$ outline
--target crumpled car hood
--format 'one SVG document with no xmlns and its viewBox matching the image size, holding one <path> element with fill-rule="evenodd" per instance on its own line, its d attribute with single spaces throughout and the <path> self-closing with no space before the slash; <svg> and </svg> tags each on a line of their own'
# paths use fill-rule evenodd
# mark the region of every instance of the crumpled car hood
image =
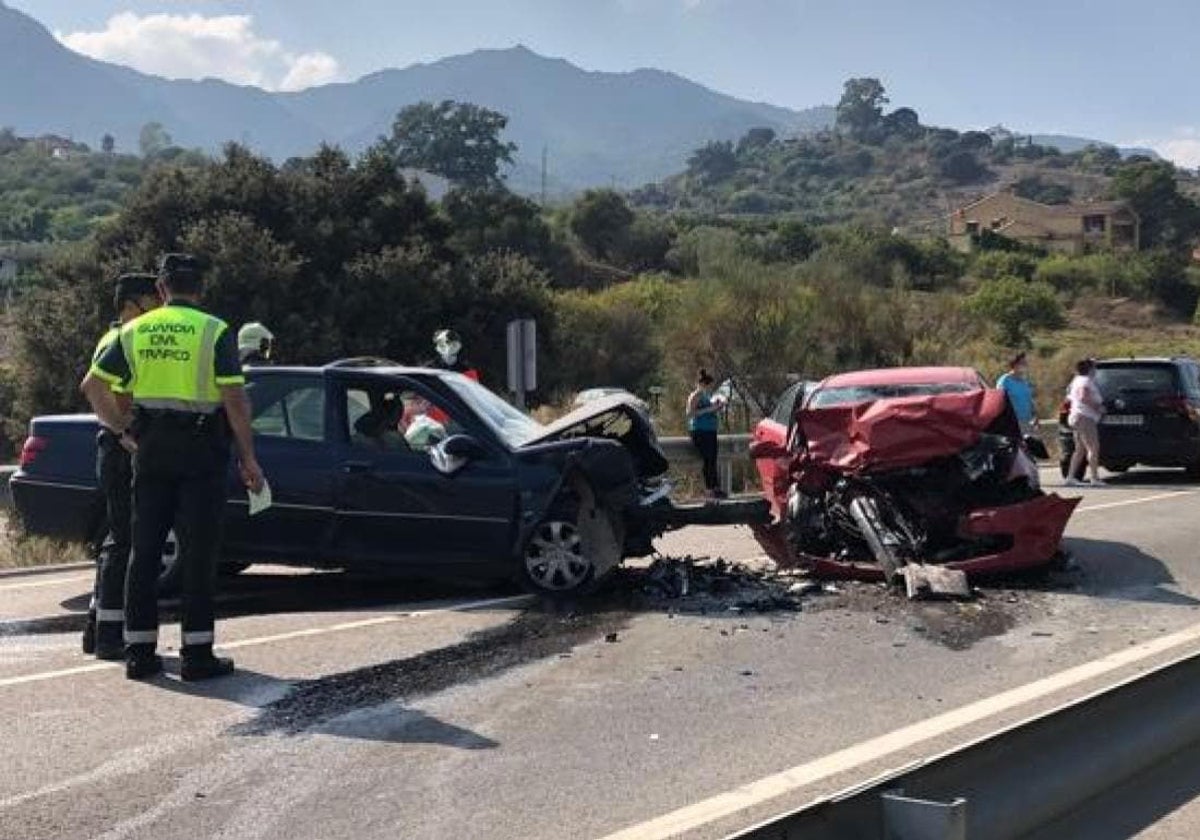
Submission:
<svg viewBox="0 0 1200 840">
<path fill-rule="evenodd" d="M 983 389 L 969 392 L 882 400 L 854 405 L 802 410 L 798 416 L 799 429 L 807 440 L 806 462 L 825 465 L 839 472 L 853 474 L 919 466 L 935 459 L 953 456 L 976 444 L 985 432 L 1017 436 L 1019 432 L 1003 391 Z"/>
<path fill-rule="evenodd" d="M 670 464 L 661 449 L 644 404 L 629 394 L 618 394 L 590 401 L 582 407 L 547 425 L 541 433 L 523 444 L 522 449 L 559 441 L 586 438 L 594 438 L 618 441 L 631 453 L 639 477 L 650 478 L 665 474 Z"/>
</svg>

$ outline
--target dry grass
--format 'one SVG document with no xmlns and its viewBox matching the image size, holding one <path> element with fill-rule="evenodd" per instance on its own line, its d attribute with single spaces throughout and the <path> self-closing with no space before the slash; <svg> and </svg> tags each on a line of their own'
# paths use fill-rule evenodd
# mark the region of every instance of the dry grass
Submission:
<svg viewBox="0 0 1200 840">
<path fill-rule="evenodd" d="M 64 543 L 37 537 L 29 537 L 14 535 L 5 525 L 0 540 L 0 569 L 27 568 L 85 561 L 89 559 L 86 548 L 78 544 Z"/>
</svg>

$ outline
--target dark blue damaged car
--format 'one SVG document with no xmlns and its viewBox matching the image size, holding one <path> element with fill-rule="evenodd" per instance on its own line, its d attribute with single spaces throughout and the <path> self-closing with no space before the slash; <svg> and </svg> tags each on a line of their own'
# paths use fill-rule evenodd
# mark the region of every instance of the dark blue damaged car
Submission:
<svg viewBox="0 0 1200 840">
<path fill-rule="evenodd" d="M 223 566 L 234 571 L 258 561 L 315 567 L 346 568 L 423 578 L 487 581 L 514 578 L 535 591 L 560 595 L 587 591 L 626 558 L 651 554 L 655 537 L 684 525 L 759 521 L 767 518 L 766 502 L 757 499 L 710 505 L 676 505 L 668 498 L 667 463 L 644 408 L 633 398 L 619 395 L 598 400 L 548 426 L 538 423 L 477 383 L 456 373 L 398 366 L 377 360 L 348 360 L 320 368 L 264 367 L 247 371 L 256 446 L 273 491 L 274 506 L 250 518 L 246 497 L 231 468 L 223 553 Z M 69 540 L 98 542 L 108 533 L 94 474 L 96 420 L 88 415 L 35 417 L 10 489 L 17 518 L 26 533 Z"/>
</svg>

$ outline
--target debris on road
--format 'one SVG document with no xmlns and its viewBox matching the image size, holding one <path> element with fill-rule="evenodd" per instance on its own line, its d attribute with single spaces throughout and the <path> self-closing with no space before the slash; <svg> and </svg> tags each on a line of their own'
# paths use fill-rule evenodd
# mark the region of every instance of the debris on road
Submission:
<svg viewBox="0 0 1200 840">
<path fill-rule="evenodd" d="M 945 598 L 966 600 L 972 598 L 972 591 L 964 572 L 939 566 L 917 563 L 911 563 L 899 569 L 899 575 L 904 578 L 907 597 L 911 600 Z"/>
<path fill-rule="evenodd" d="M 802 597 L 822 590 L 820 584 L 805 580 L 798 580 L 793 573 L 780 573 L 768 566 L 756 568 L 719 559 L 689 557 L 680 558 L 659 557 L 645 570 L 628 569 L 631 585 L 653 604 L 670 603 L 674 612 L 703 614 L 725 612 L 735 614 L 748 613 L 799 612 L 802 608 Z"/>
</svg>

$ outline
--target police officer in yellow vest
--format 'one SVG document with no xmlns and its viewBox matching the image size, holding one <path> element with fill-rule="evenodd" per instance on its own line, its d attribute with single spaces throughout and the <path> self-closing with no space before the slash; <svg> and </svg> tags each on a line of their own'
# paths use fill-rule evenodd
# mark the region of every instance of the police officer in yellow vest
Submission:
<svg viewBox="0 0 1200 840">
<path fill-rule="evenodd" d="M 97 480 L 104 497 L 109 530 L 97 556 L 97 572 L 92 603 L 83 637 L 83 652 L 105 660 L 123 659 L 124 588 L 131 545 L 131 460 L 112 428 L 102 427 L 97 437 Z M 92 357 L 94 364 L 117 339 L 121 326 L 161 305 L 154 274 L 122 274 L 116 282 L 114 302 L 118 320 L 100 340 Z M 112 386 L 123 409 L 128 410 L 129 399 L 120 386 Z"/>
<path fill-rule="evenodd" d="M 248 489 L 258 493 L 265 482 L 254 452 L 248 403 L 234 335 L 223 321 L 203 311 L 197 304 L 202 290 L 202 272 L 195 257 L 171 253 L 163 258 L 157 282 L 167 304 L 123 326 L 118 339 L 92 367 L 81 386 L 103 424 L 121 431 L 120 443 L 133 453 L 134 550 L 127 577 L 124 638 L 127 678 L 145 679 L 162 671 L 162 660 L 156 653 L 158 633 L 157 581 L 165 540 L 174 523 L 177 537 L 183 589 L 181 677 L 185 680 L 207 679 L 233 672 L 233 661 L 213 655 L 214 631 L 213 593 L 226 493 L 225 485 L 231 433 L 239 458 L 241 478 Z M 131 425 L 111 391 L 113 384 L 122 385 L 131 393 L 134 413 Z"/>
</svg>

